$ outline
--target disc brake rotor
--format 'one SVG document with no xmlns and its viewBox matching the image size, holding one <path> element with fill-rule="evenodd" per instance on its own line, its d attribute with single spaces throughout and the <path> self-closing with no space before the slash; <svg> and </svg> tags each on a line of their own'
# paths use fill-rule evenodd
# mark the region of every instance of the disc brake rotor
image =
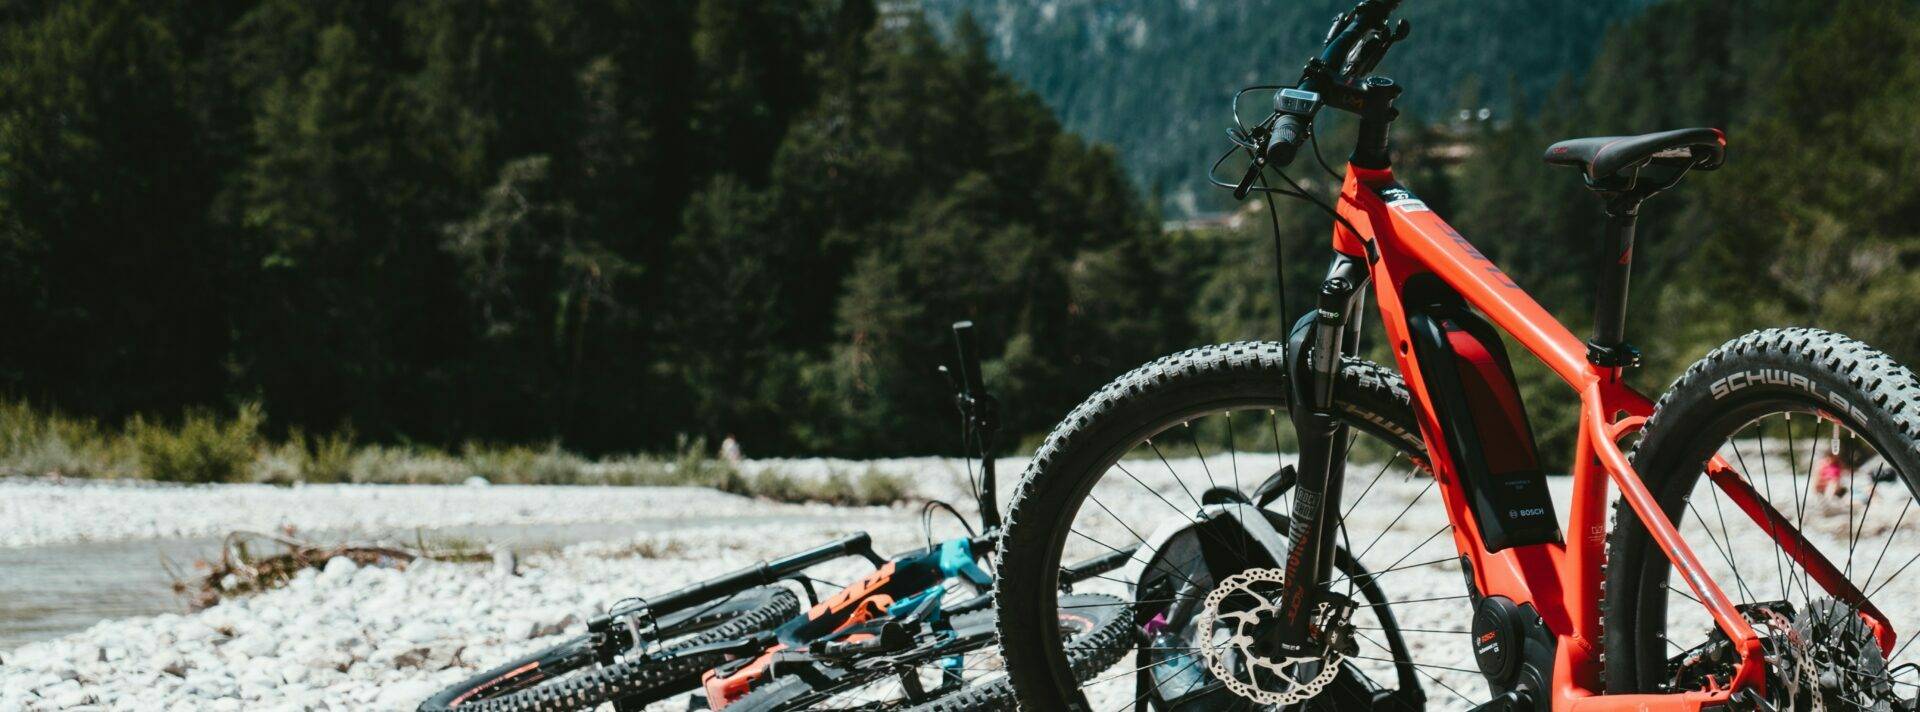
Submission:
<svg viewBox="0 0 1920 712">
<path fill-rule="evenodd" d="M 1797 611 L 1783 601 L 1742 605 L 1743 613 L 1763 639 L 1764 658 L 1767 664 L 1767 697 L 1776 709 L 1815 712 L 1864 710 L 1868 712 L 1891 712 L 1912 708 L 1896 696 L 1890 674 L 1870 629 L 1854 610 L 1835 600 L 1824 598 L 1813 601 L 1805 611 Z M 1680 657 L 1675 684 L 1683 689 L 1732 679 L 1738 654 L 1717 630 L 1709 634 L 1710 642 Z"/>
<path fill-rule="evenodd" d="M 1847 709 L 1883 712 L 1894 709 L 1898 701 L 1880 649 L 1865 621 L 1849 607 L 1835 600 L 1824 598 L 1812 602 L 1805 613 L 1794 622 L 1792 639 L 1797 641 L 1794 665 L 1800 681 L 1801 693 L 1814 711 Z"/>
<path fill-rule="evenodd" d="M 1263 623 L 1270 623 L 1280 612 L 1274 601 L 1253 589 L 1258 584 L 1280 585 L 1285 578 L 1282 569 L 1248 569 L 1224 579 L 1205 597 L 1197 628 L 1204 639 L 1199 649 L 1209 671 L 1236 695 L 1266 705 L 1293 705 L 1315 697 L 1339 675 L 1341 654 L 1333 646 L 1323 646 L 1322 654 L 1315 656 L 1288 656 L 1276 660 L 1260 655 L 1255 649 Z M 1323 602 L 1316 607 L 1317 630 L 1334 632 L 1346 626 L 1345 613 Z M 1222 612 L 1222 605 L 1238 594 L 1255 600 L 1255 605 Z"/>
</svg>

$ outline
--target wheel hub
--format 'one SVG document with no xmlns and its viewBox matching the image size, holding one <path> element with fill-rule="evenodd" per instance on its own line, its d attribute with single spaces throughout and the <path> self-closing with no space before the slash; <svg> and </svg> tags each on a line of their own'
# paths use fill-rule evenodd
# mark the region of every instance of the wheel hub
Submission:
<svg viewBox="0 0 1920 712">
<path fill-rule="evenodd" d="M 1813 601 L 1804 612 L 1798 612 L 1787 602 L 1753 603 L 1740 608 L 1763 638 L 1763 651 L 1767 666 L 1767 701 L 1774 709 L 1801 712 L 1825 712 L 1829 710 L 1865 710 L 1871 712 L 1900 712 L 1914 709 L 1912 701 L 1903 701 L 1895 694 L 1893 681 L 1870 628 L 1850 607 L 1828 597 Z M 1706 643 L 1676 658 L 1674 685 L 1680 689 L 1702 689 L 1725 684 L 1733 678 L 1739 655 L 1718 629 L 1710 633 Z"/>
<path fill-rule="evenodd" d="M 1798 707 L 1803 700 L 1811 710 L 1853 710 L 1892 711 L 1899 705 L 1885 662 L 1869 627 L 1851 608 L 1835 600 L 1824 598 L 1811 603 L 1807 612 L 1794 622 L 1790 639 L 1797 641 L 1787 673 L 1797 673 L 1800 681 L 1795 702 Z"/>
</svg>

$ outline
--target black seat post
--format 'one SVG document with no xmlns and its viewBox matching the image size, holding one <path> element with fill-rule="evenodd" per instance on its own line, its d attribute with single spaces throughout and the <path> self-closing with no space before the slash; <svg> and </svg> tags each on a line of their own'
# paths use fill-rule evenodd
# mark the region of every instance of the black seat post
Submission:
<svg viewBox="0 0 1920 712">
<path fill-rule="evenodd" d="M 1588 360 L 1599 367 L 1621 369 L 1639 365 L 1640 353 L 1623 339 L 1637 213 L 1643 200 L 1671 187 L 1691 171 L 1717 170 L 1725 161 L 1725 135 L 1714 128 L 1692 128 L 1633 136 L 1603 136 L 1560 141 L 1548 147 L 1544 159 L 1550 164 L 1580 168 L 1587 187 L 1604 199 L 1608 217 L 1605 238 L 1599 250 L 1596 266 L 1598 277 L 1593 335 L 1588 342 Z"/>
<path fill-rule="evenodd" d="M 1642 195 L 1615 195 L 1607 201 L 1607 222 L 1604 237 L 1596 258 L 1599 281 L 1595 307 L 1593 334 L 1589 342 L 1588 360 L 1598 366 L 1620 368 L 1638 366 L 1640 354 L 1637 349 L 1624 341 L 1627 302 L 1637 218 Z"/>
</svg>

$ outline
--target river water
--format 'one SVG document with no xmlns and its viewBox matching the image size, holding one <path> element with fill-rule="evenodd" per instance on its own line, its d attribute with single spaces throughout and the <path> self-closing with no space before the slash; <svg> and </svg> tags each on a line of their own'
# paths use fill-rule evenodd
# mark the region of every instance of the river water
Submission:
<svg viewBox="0 0 1920 712">
<path fill-rule="evenodd" d="M 189 612 L 184 598 L 174 594 L 168 566 L 191 579 L 194 560 L 219 558 L 222 538 L 178 538 L 105 542 L 90 542 L 0 549 L 0 651 L 8 651 L 22 644 L 82 631 L 102 621 L 125 617 Z M 685 519 L 642 519 L 629 521 L 564 524 L 454 527 L 378 535 L 332 532 L 302 533 L 302 538 L 321 543 L 382 539 L 404 543 L 456 541 L 504 547 L 520 552 L 554 549 L 578 542 L 628 539 L 637 534 L 688 526 Z M 744 524 L 811 524 L 830 520 L 829 514 L 734 518 Z M 254 551 L 272 551 L 277 545 L 262 543 Z"/>
</svg>

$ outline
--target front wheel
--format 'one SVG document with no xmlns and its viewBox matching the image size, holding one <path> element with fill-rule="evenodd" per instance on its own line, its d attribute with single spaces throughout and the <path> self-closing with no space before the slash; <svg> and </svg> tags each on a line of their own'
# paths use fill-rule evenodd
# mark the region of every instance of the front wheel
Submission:
<svg viewBox="0 0 1920 712">
<path fill-rule="evenodd" d="M 1635 469 L 1713 578 L 1742 611 L 1767 648 L 1769 696 L 1776 710 L 1912 710 L 1920 683 L 1911 642 L 1920 630 L 1920 550 L 1920 506 L 1920 382 L 1910 370 L 1861 342 L 1812 328 L 1758 331 L 1725 344 L 1688 369 L 1661 398 L 1632 457 Z M 1605 673 L 1609 692 L 1699 690 L 1730 678 L 1730 648 L 1686 583 L 1672 580 L 1672 566 L 1635 515 L 1617 503 L 1605 590 Z M 1838 595 L 1792 555 L 1798 543 L 1775 519 L 1749 516 L 1752 502 L 1733 495 L 1750 489 L 1810 542 L 1865 598 L 1865 603 Z M 1882 649 L 1866 611 L 1877 608 L 1900 639 L 1891 649 Z M 1717 453 L 1737 474 L 1708 475 L 1708 461 Z"/>
<path fill-rule="evenodd" d="M 1289 425 L 1285 346 L 1267 341 L 1193 348 L 1139 368 L 1101 389 L 1066 417 L 1041 447 L 1016 492 L 1002 543 L 996 594 L 1002 650 L 1021 709 L 1051 711 L 1136 709 L 1269 710 L 1260 692 L 1232 687 L 1200 663 L 1217 632 L 1192 621 L 1221 621 L 1194 612 L 1219 606 L 1203 602 L 1234 584 L 1235 574 L 1271 564 L 1252 564 L 1245 543 L 1198 532 L 1198 519 L 1233 508 L 1292 457 L 1296 440 Z M 1396 374 L 1378 366 L 1350 359 L 1341 370 L 1334 410 L 1352 427 L 1343 503 L 1339 503 L 1338 548 L 1352 556 L 1321 589 L 1355 603 L 1351 642 L 1332 683 L 1316 682 L 1305 706 L 1312 709 L 1417 708 L 1430 698 L 1454 708 L 1472 708 L 1490 698 L 1483 679 L 1459 662 L 1470 654 L 1471 607 L 1438 492 L 1424 467 L 1424 452 L 1404 386 Z M 1067 606 L 1066 597 L 1091 592 L 1120 596 L 1132 602 L 1140 643 L 1107 672 L 1087 677 L 1072 669 L 1071 656 L 1087 650 L 1045 624 Z M 1126 569 L 1077 582 L 1062 574 L 1062 563 L 1111 554 L 1134 559 Z M 1292 504 L 1284 499 L 1273 506 L 1289 512 Z"/>
</svg>

